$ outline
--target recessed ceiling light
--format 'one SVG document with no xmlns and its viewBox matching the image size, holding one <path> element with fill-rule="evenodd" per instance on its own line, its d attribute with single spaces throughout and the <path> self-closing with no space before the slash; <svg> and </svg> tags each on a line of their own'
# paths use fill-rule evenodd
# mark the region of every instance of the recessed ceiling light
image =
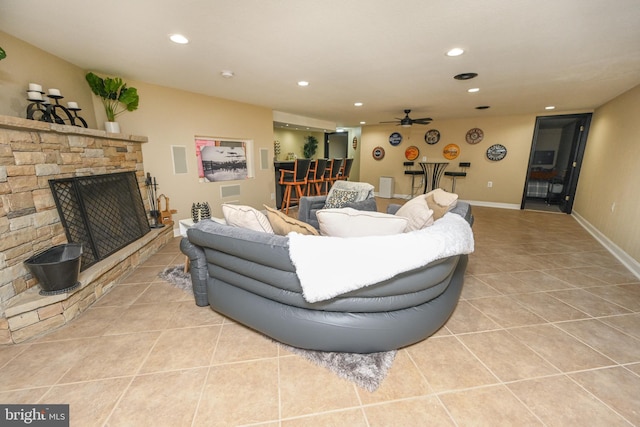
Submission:
<svg viewBox="0 0 640 427">
<path fill-rule="evenodd" d="M 555 109 L 555 106 L 547 106 L 546 105 L 545 110 L 551 110 Z"/>
<path fill-rule="evenodd" d="M 467 80 L 472 79 L 478 76 L 478 74 L 477 73 L 469 72 L 467 73 L 462 73 L 454 76 L 454 79 L 459 80 Z"/>
<path fill-rule="evenodd" d="M 184 35 L 178 34 L 173 34 L 171 35 L 170 36 L 170 40 L 178 44 L 185 44 L 189 43 L 189 41 Z"/>
<path fill-rule="evenodd" d="M 360 124 L 362 125 L 366 124 L 366 121 L 361 121 Z"/>
<path fill-rule="evenodd" d="M 226 78 L 230 78 L 234 77 L 234 73 L 232 71 L 226 70 L 224 70 L 220 73 L 222 77 Z"/>
<path fill-rule="evenodd" d="M 361 102 L 356 102 L 355 101 L 354 106 L 359 107 L 363 106 L 363 103 Z"/>
<path fill-rule="evenodd" d="M 307 81 L 300 81 L 296 84 L 298 84 L 298 86 L 304 87 L 309 86 L 309 82 Z"/>
<path fill-rule="evenodd" d="M 464 52 L 464 50 L 460 48 L 453 48 L 446 53 L 446 55 L 450 57 L 454 57 L 462 55 Z"/>
<path fill-rule="evenodd" d="M 472 93 L 479 92 L 480 89 L 478 88 L 471 88 L 467 90 L 469 91 L 467 92 Z"/>
</svg>

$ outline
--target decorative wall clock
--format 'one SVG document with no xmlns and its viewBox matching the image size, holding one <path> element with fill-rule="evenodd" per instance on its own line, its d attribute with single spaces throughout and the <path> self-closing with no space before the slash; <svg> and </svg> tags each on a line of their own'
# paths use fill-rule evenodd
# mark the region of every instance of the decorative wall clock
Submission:
<svg viewBox="0 0 640 427">
<path fill-rule="evenodd" d="M 439 131 L 435 129 L 431 129 L 426 132 L 424 137 L 426 143 L 431 145 L 435 144 L 440 141 L 440 136 L 441 136 Z"/>
<path fill-rule="evenodd" d="M 449 144 L 443 148 L 443 155 L 446 159 L 451 160 L 452 160 L 458 157 L 460 153 L 460 149 L 458 145 L 454 144 Z"/>
<path fill-rule="evenodd" d="M 400 144 L 402 140 L 402 135 L 398 132 L 393 132 L 389 137 L 389 142 L 392 146 L 396 146 Z"/>
<path fill-rule="evenodd" d="M 487 149 L 486 155 L 488 159 L 494 161 L 498 161 L 504 159 L 507 153 L 507 151 L 506 147 L 500 144 L 495 144 L 493 145 Z"/>
<path fill-rule="evenodd" d="M 407 160 L 412 161 L 418 158 L 419 154 L 419 150 L 418 147 L 414 146 L 409 146 L 405 151 L 405 156 Z"/>
<path fill-rule="evenodd" d="M 374 148 L 372 154 L 374 159 L 379 160 L 383 159 L 385 155 L 385 152 L 383 148 L 379 146 Z"/>
<path fill-rule="evenodd" d="M 476 144 L 482 141 L 484 135 L 482 130 L 478 128 L 472 128 L 467 132 L 466 137 L 466 142 L 470 144 Z"/>
</svg>

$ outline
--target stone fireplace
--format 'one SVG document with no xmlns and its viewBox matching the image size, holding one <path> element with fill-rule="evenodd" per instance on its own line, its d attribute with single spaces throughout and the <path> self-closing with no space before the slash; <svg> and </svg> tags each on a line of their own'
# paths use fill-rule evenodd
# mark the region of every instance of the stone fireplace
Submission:
<svg viewBox="0 0 640 427">
<path fill-rule="evenodd" d="M 107 133 L 103 131 L 41 122 L 0 115 L 0 232 L 2 236 L 0 242 L 0 344 L 21 342 L 61 326 L 75 317 L 111 288 L 117 281 L 150 256 L 174 236 L 171 227 L 150 230 L 132 243 L 114 249 L 109 256 L 83 269 L 79 278 L 81 285 L 78 289 L 58 295 L 41 296 L 36 281 L 23 264 L 24 260 L 49 247 L 68 242 L 48 181 L 88 176 L 116 174 L 123 172 L 133 172 L 142 198 L 145 214 L 149 209 L 145 183 L 141 144 L 148 142 L 146 137 Z"/>
</svg>

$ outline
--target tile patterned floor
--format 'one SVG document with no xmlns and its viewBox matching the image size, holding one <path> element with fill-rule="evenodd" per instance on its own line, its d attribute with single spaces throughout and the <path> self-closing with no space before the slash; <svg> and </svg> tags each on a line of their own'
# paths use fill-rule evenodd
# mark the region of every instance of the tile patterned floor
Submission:
<svg viewBox="0 0 640 427">
<path fill-rule="evenodd" d="M 471 256 L 462 298 L 449 323 L 431 338 L 399 351 L 389 375 L 376 393 L 367 392 L 209 310 L 195 306 L 190 295 L 158 279 L 157 274 L 165 267 L 183 262 L 176 238 L 73 322 L 38 339 L 18 345 L 0 347 L 0 403 L 70 403 L 72 426 L 230 426 L 245 425 L 276 426 L 517 426 L 534 425 L 559 426 L 640 426 L 640 283 L 568 215 L 474 207 L 476 250 Z"/>
</svg>

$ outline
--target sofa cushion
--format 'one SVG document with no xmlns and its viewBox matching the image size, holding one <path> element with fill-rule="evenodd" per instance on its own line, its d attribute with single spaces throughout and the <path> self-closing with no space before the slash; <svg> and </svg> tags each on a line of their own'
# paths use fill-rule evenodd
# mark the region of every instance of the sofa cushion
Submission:
<svg viewBox="0 0 640 427">
<path fill-rule="evenodd" d="M 429 208 L 433 210 L 433 216 L 434 220 L 438 220 L 457 205 L 458 195 L 454 193 L 449 193 L 439 188 L 437 189 L 425 194 L 426 200 Z"/>
<path fill-rule="evenodd" d="M 358 191 L 334 189 L 329 195 L 328 194 L 325 204 L 323 208 L 325 209 L 340 208 L 344 207 L 348 203 L 355 202 L 358 195 Z"/>
<path fill-rule="evenodd" d="M 339 237 L 350 237 L 377 236 L 397 234 L 403 233 L 407 226 L 408 222 L 407 218 L 377 212 L 361 211 L 351 208 L 342 208 L 340 209 L 324 209 L 317 212 L 317 216 L 320 228 L 320 235 Z"/>
<path fill-rule="evenodd" d="M 291 232 L 295 232 L 307 235 L 319 235 L 318 231 L 312 226 L 304 222 L 292 218 L 278 210 L 264 205 L 267 217 L 272 227 L 275 234 L 280 235 L 286 235 Z"/>
<path fill-rule="evenodd" d="M 408 224 L 406 231 L 412 231 L 421 229 L 433 225 L 434 221 L 433 216 L 434 212 L 427 203 L 426 195 L 418 195 L 400 207 L 395 215 L 407 218 Z"/>
<path fill-rule="evenodd" d="M 273 229 L 266 215 L 256 209 L 249 206 L 228 204 L 223 204 L 222 209 L 224 217 L 228 225 L 274 234 Z"/>
<path fill-rule="evenodd" d="M 374 185 L 364 182 L 360 182 L 341 180 L 337 180 L 331 187 L 328 193 L 328 197 L 327 198 L 331 197 L 332 193 L 337 190 L 341 190 L 356 191 L 357 193 L 356 199 L 354 201 L 356 202 L 375 197 L 374 196 Z"/>
</svg>

